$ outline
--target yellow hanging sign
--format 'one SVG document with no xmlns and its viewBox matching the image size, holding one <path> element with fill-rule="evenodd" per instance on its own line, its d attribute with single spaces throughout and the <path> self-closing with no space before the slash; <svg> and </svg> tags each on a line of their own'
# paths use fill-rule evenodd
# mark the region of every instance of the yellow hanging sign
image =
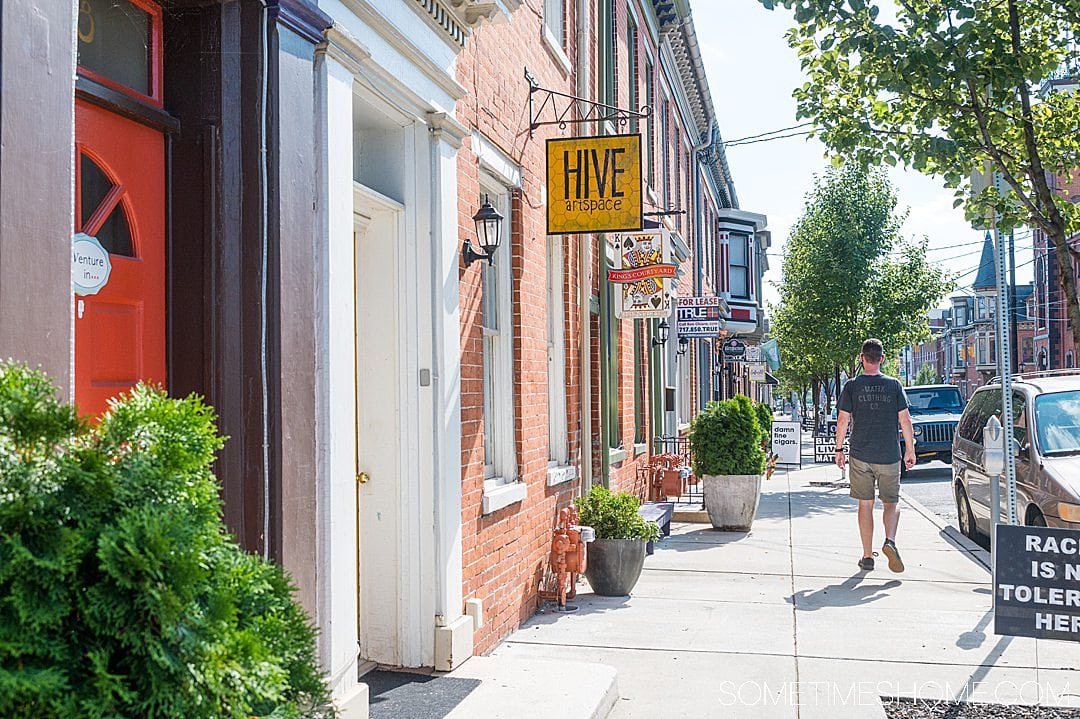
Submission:
<svg viewBox="0 0 1080 719">
<path fill-rule="evenodd" d="M 547 235 L 641 230 L 643 209 L 641 163 L 641 134 L 549 139 L 547 143 Z"/>
</svg>

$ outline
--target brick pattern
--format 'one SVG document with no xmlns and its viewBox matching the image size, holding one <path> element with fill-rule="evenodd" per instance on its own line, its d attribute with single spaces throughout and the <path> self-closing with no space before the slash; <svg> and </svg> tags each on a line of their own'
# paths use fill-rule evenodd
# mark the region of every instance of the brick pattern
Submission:
<svg viewBox="0 0 1080 719">
<path fill-rule="evenodd" d="M 578 465 L 580 479 L 549 488 L 546 484 L 549 453 L 548 440 L 546 224 L 543 188 L 545 181 L 545 139 L 575 134 L 575 127 L 541 126 L 530 139 L 528 128 L 528 86 L 522 71 L 527 67 L 542 87 L 576 95 L 575 78 L 543 38 L 542 2 L 520 6 L 508 22 L 481 25 L 471 37 L 456 61 L 456 78 L 468 92 L 454 110 L 458 120 L 499 148 L 521 168 L 521 187 L 511 193 L 512 230 L 498 251 L 500 259 L 511 261 L 515 438 L 518 475 L 527 486 L 527 499 L 487 515 L 483 515 L 483 346 L 481 330 L 481 277 L 479 263 L 467 268 L 459 265 L 461 318 L 463 597 L 482 599 L 486 623 L 473 637 L 476 652 L 487 652 L 536 610 L 556 513 L 579 493 L 583 441 L 591 442 L 592 475 L 598 482 L 608 455 L 601 433 L 601 325 L 599 316 L 581 317 L 579 292 L 580 239 L 575 236 L 564 237 L 564 281 L 567 425 L 570 463 Z M 634 457 L 635 418 L 634 393 L 640 391 L 648 408 L 651 347 L 647 331 L 636 335 L 631 321 L 623 321 L 619 332 L 621 439 L 628 458 L 610 468 L 610 488 L 645 494 L 638 470 L 648 460 L 649 452 Z M 688 137 L 677 116 L 670 119 L 668 177 L 682 184 L 680 193 L 687 215 L 669 220 L 669 228 L 678 228 L 692 245 L 692 172 L 674 173 L 675 160 L 689 170 L 696 138 Z M 459 242 L 476 236 L 472 218 L 479 204 L 481 175 L 475 148 L 468 138 L 458 154 Z M 627 3 L 616 0 L 617 103 L 625 108 L 629 100 Z M 654 66 L 657 105 L 661 96 L 659 53 L 644 26 L 638 26 L 637 103 L 646 99 L 646 62 Z M 581 322 L 590 321 L 591 437 L 581 436 Z M 590 236 L 591 267 L 588 285 L 594 298 L 601 292 L 600 271 L 605 265 L 605 239 Z M 576 58 L 575 3 L 566 2 L 565 57 Z M 588 35 L 594 98 L 598 92 L 596 10 L 591 13 L 594 30 Z M 635 388 L 634 342 L 641 342 L 641 388 Z M 644 435 L 647 440 L 657 434 L 646 409 Z M 696 400 L 696 347 L 680 360 L 692 362 Z M 654 157 L 660 182 L 661 137 L 658 131 Z M 688 294 L 693 294 L 693 259 L 684 264 L 689 284 Z M 644 121 L 638 130 L 649 132 L 651 121 Z M 638 7 L 640 17 L 652 11 Z"/>
</svg>

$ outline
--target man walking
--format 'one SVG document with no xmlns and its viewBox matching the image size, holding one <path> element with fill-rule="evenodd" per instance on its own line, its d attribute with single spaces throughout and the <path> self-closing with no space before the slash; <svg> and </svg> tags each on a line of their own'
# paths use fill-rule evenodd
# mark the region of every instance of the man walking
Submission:
<svg viewBox="0 0 1080 719">
<path fill-rule="evenodd" d="M 857 565 L 863 570 L 874 569 L 873 546 L 875 486 L 883 504 L 884 543 L 881 551 L 888 559 L 890 571 L 901 572 L 905 569 L 895 542 L 899 516 L 899 487 L 901 460 L 909 469 L 915 465 L 913 429 L 904 391 L 899 381 L 880 372 L 883 355 L 883 344 L 878 339 L 868 339 L 864 343 L 859 357 L 864 373 L 846 382 L 838 402 L 836 465 L 842 469 L 846 466 L 843 445 L 849 422 L 853 425 L 850 441 L 850 495 L 858 500 L 858 518 L 863 554 Z M 898 436 L 898 426 L 903 433 L 906 450 L 902 458 Z"/>
</svg>

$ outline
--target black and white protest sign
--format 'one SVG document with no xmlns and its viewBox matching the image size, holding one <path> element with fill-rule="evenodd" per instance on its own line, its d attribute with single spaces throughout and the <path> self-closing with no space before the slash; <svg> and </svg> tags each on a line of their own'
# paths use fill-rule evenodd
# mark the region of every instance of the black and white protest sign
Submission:
<svg viewBox="0 0 1080 719">
<path fill-rule="evenodd" d="M 1076 530 L 1018 526 L 997 524 L 995 575 L 994 630 L 996 634 L 1076 641 L 1080 641 L 1080 531 Z"/>
</svg>

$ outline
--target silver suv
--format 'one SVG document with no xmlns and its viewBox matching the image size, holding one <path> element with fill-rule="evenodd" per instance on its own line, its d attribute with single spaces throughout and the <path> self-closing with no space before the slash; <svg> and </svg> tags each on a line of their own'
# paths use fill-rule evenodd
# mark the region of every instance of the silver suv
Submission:
<svg viewBox="0 0 1080 719">
<path fill-rule="evenodd" d="M 1080 370 L 1069 370 L 1016 376 L 1013 385 L 1014 452 L 1016 457 L 1017 509 L 1020 521 L 1026 525 L 1080 529 Z M 991 532 L 990 479 L 985 467 L 982 431 L 991 415 L 1001 418 L 1001 383 L 995 381 L 973 393 L 958 424 L 953 443 L 953 483 L 960 527 L 964 534 L 973 539 Z M 1004 482 L 1001 478 L 1002 522 L 1007 521 Z"/>
</svg>

